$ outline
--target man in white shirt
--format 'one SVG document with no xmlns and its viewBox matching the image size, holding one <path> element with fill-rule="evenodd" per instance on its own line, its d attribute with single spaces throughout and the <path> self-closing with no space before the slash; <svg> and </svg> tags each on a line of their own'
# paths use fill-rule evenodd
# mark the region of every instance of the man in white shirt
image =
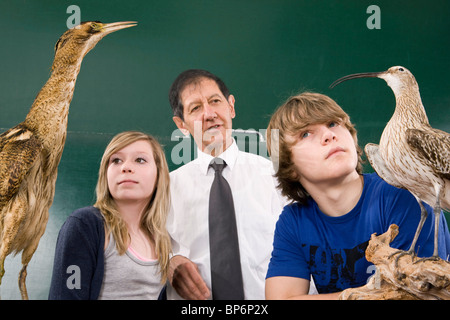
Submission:
<svg viewBox="0 0 450 320">
<path fill-rule="evenodd" d="M 189 70 L 180 74 L 170 89 L 169 98 L 174 114 L 173 120 L 179 129 L 186 135 L 192 134 L 198 148 L 198 158 L 171 172 L 171 208 L 168 219 L 167 227 L 173 241 L 173 256 L 170 263 L 169 280 L 171 284 L 167 289 L 167 299 L 211 299 L 211 280 L 208 221 L 209 193 L 214 177 L 214 170 L 208 166 L 213 158 L 220 157 L 228 164 L 223 171 L 223 176 L 229 183 L 233 196 L 239 245 L 240 258 L 245 299 L 264 299 L 265 278 L 271 254 L 275 224 L 286 202 L 277 189 L 271 162 L 260 156 L 240 151 L 232 136 L 232 120 L 235 116 L 235 100 L 221 80 L 213 74 L 203 70 Z"/>
</svg>

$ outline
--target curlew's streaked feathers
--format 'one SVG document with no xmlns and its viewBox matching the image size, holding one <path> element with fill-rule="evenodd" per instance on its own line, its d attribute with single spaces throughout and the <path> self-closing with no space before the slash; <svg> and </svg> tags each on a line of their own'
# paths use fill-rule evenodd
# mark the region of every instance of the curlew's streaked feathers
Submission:
<svg viewBox="0 0 450 320">
<path fill-rule="evenodd" d="M 385 80 L 393 91 L 396 99 L 396 107 L 393 115 L 383 131 L 379 145 L 373 144 L 366 145 L 365 150 L 370 163 L 380 177 L 392 185 L 409 190 L 416 198 L 421 208 L 421 219 L 411 246 L 408 253 L 414 253 L 415 245 L 426 217 L 427 213 L 421 202 L 425 202 L 434 208 L 435 218 L 435 227 L 433 259 L 438 259 L 438 233 L 441 208 L 450 212 L 450 134 L 441 130 L 435 129 L 430 126 L 420 95 L 419 88 L 415 78 L 409 70 L 400 66 L 395 66 L 383 72 L 363 73 L 349 75 L 336 80 L 331 87 L 347 80 L 366 77 L 377 77 Z"/>
<path fill-rule="evenodd" d="M 406 138 L 410 147 L 423 157 L 438 176 L 444 179 L 450 180 L 450 135 L 443 131 L 429 127 L 430 128 L 414 129 L 408 129 L 406 132 Z M 445 208 L 449 210 L 450 208 Z"/>
</svg>

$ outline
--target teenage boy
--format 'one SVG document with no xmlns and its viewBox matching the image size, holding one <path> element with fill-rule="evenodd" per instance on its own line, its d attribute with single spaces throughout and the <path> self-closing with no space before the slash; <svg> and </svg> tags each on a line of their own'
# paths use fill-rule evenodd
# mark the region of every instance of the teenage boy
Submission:
<svg viewBox="0 0 450 320">
<path fill-rule="evenodd" d="M 267 135 L 271 137 L 271 130 L 279 130 L 279 143 L 268 142 L 272 160 L 277 162 L 279 168 L 276 174 L 282 194 L 292 200 L 292 204 L 285 207 L 276 226 L 272 256 L 266 279 L 266 299 L 336 299 L 343 289 L 365 285 L 373 271 L 365 257 L 365 250 L 372 233 L 383 234 L 391 224 L 399 225 L 399 234 L 390 245 L 395 248 L 407 250 L 411 244 L 420 219 L 420 208 L 416 200 L 410 192 L 390 186 L 376 174 L 362 174 L 362 151 L 358 144 L 356 131 L 348 116 L 335 101 L 325 95 L 314 93 L 302 93 L 287 100 L 273 115 L 268 126 Z M 434 248 L 434 216 L 432 208 L 426 205 L 429 217 L 426 221 L 416 247 L 419 257 L 431 256 Z M 439 256 L 445 260 L 450 250 L 450 237 L 445 217 L 441 215 L 439 235 Z M 319 295 L 307 295 L 311 276 L 314 280 Z"/>
</svg>

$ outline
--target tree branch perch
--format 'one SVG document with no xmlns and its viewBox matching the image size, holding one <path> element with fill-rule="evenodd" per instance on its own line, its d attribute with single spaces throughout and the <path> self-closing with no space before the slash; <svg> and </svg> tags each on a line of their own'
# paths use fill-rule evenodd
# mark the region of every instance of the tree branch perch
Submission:
<svg viewBox="0 0 450 320">
<path fill-rule="evenodd" d="M 441 259 L 437 261 L 426 260 L 422 260 L 409 254 L 402 255 L 396 264 L 398 253 L 403 251 L 392 248 L 389 245 L 398 234 L 398 226 L 394 224 L 389 227 L 387 232 L 379 236 L 373 233 L 366 251 L 366 258 L 376 266 L 377 270 L 375 274 L 371 277 L 366 285 L 358 288 L 352 288 L 344 290 L 340 296 L 340 300 L 423 300 L 450 299 L 450 263 Z"/>
</svg>

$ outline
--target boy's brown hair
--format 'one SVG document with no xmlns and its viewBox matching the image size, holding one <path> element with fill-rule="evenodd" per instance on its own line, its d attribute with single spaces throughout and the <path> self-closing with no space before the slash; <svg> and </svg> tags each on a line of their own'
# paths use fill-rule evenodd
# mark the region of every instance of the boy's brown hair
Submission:
<svg viewBox="0 0 450 320">
<path fill-rule="evenodd" d="M 309 125 L 328 123 L 332 121 L 336 122 L 346 127 L 353 137 L 358 156 L 358 161 L 356 169 L 358 173 L 362 174 L 362 150 L 358 145 L 357 136 L 357 132 L 348 115 L 334 100 L 323 94 L 308 92 L 290 97 L 284 104 L 279 107 L 272 116 L 267 129 L 267 149 L 276 169 L 278 168 L 275 175 L 278 180 L 278 186 L 281 190 L 282 194 L 291 200 L 306 204 L 309 195 L 300 183 L 298 176 L 291 158 L 291 148 L 295 143 L 297 139 L 291 139 Z"/>
</svg>

